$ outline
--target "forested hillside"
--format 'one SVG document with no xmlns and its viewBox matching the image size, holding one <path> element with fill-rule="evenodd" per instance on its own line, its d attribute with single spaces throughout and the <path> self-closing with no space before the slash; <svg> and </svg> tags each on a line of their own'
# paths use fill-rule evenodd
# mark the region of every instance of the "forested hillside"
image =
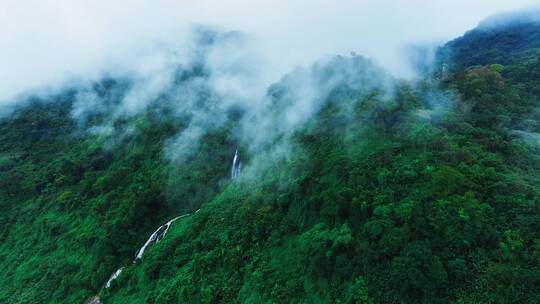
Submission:
<svg viewBox="0 0 540 304">
<path fill-rule="evenodd" d="M 540 61 L 540 25 L 522 24 L 483 31 L 477 29 L 441 47 L 438 62 L 453 66 L 447 73 L 436 72 L 414 82 L 395 79 L 361 56 L 339 57 L 291 72 L 267 90 L 264 116 L 238 106 L 222 107 L 204 81 L 212 76 L 201 61 L 175 74 L 175 87 L 157 97 L 141 114 L 115 117 L 116 101 L 130 86 L 129 80 L 103 80 L 82 92 L 101 98 L 100 110 L 82 115 L 77 88 L 46 98 L 33 98 L 0 122 L 0 303 L 83 303 L 97 294 L 104 303 L 540 303 Z M 158 226 L 179 215 L 190 213 L 200 208 L 198 212 L 175 221 L 163 239 L 149 247 L 142 258 L 133 262 L 134 255 Z M 292 118 L 289 111 L 304 94 L 316 95 L 305 120 Z M 175 90 L 189 88 L 192 107 L 181 107 L 173 97 Z M 199 139 L 186 154 L 176 134 L 196 134 Z M 237 148 L 244 166 L 238 177 L 231 180 L 231 164 Z M 123 272 L 105 289 L 106 280 L 121 266 Z M 217 113 L 209 122 L 197 124 L 202 114 Z"/>
</svg>

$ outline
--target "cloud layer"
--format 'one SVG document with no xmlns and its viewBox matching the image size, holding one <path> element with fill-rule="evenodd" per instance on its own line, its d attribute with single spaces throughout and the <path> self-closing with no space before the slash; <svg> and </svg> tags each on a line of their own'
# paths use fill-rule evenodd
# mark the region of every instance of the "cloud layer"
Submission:
<svg viewBox="0 0 540 304">
<path fill-rule="evenodd" d="M 259 1 L 235 0 L 219 1 L 201 0 L 197 1 L 139 0 L 126 1 L 40 0 L 4 0 L 0 4 L 0 106 L 13 103 L 17 96 L 33 90 L 53 90 L 73 81 L 86 81 L 100 78 L 103 74 L 134 75 L 143 82 L 151 75 L 159 74 L 169 62 L 169 57 L 162 56 L 169 50 L 176 52 L 175 60 L 182 60 L 189 51 L 189 33 L 194 25 L 209 25 L 227 30 L 237 30 L 249 34 L 252 41 L 250 52 L 257 55 L 257 61 L 250 63 L 258 68 L 258 79 L 268 85 L 296 65 L 306 65 L 322 57 L 337 54 L 347 54 L 352 51 L 375 59 L 392 72 L 400 76 L 411 75 L 402 57 L 402 48 L 409 43 L 442 41 L 455 36 L 476 25 L 482 18 L 502 10 L 515 9 L 532 4 L 536 1 L 524 0 L 433 1 L 427 0 L 340 1 L 318 0 Z M 223 84 L 229 91 L 235 84 Z M 241 57 L 232 50 L 225 53 Z"/>
</svg>

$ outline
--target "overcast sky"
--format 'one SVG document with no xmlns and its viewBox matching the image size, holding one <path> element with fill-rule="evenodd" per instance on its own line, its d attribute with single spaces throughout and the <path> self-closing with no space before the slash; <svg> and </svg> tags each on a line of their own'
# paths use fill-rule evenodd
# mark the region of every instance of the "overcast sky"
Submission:
<svg viewBox="0 0 540 304">
<path fill-rule="evenodd" d="M 103 72 L 119 70 L 143 70 L 151 68 L 157 59 L 151 54 L 161 46 L 175 42 L 182 45 L 192 24 L 208 24 L 228 30 L 237 30 L 249 33 L 268 68 L 268 77 L 276 77 L 298 64 L 305 65 L 319 58 L 334 54 L 348 54 L 352 51 L 372 58 L 397 75 L 405 73 L 401 49 L 405 44 L 441 42 L 459 35 L 475 26 L 485 17 L 506 10 L 513 10 L 535 5 L 540 1 L 522 0 L 275 0 L 252 1 L 244 0 L 179 0 L 175 1 L 157 0 L 0 0 L 0 104 L 5 103 L 14 96 L 35 89 L 59 85 L 72 78 L 97 78 Z"/>
</svg>

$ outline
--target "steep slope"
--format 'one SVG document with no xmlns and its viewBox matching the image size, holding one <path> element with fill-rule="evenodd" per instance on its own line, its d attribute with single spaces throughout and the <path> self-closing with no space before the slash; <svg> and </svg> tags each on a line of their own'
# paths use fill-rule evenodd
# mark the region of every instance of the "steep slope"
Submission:
<svg viewBox="0 0 540 304">
<path fill-rule="evenodd" d="M 359 92 L 341 87 L 325 100 L 325 104 L 314 118 L 295 133 L 286 156 L 270 160 L 252 173 L 247 173 L 203 208 L 199 215 L 175 224 L 166 240 L 150 250 L 147 257 L 123 274 L 103 296 L 105 303 L 397 303 L 536 303 L 540 301 L 539 192 L 540 165 L 538 142 L 533 135 L 538 131 L 537 109 L 539 96 L 535 90 L 539 56 L 531 52 L 507 66 L 482 66 L 456 70 L 439 89 L 433 82 L 397 86 L 391 97 L 380 91 Z M 534 138 L 521 136 L 527 131 Z"/>
<path fill-rule="evenodd" d="M 521 61 L 526 57 L 533 55 L 540 47 L 540 20 L 531 18 L 527 19 L 514 19 L 510 17 L 505 17 L 505 19 L 500 20 L 493 18 L 494 20 L 487 20 L 480 24 L 480 26 L 449 42 L 439 51 L 446 61 L 459 68 L 476 65 L 497 64 L 507 65 Z"/>
<path fill-rule="evenodd" d="M 196 156 L 179 165 L 164 158 L 163 147 L 166 141 L 183 127 L 174 116 L 164 116 L 159 108 L 151 109 L 142 115 L 116 124 L 113 136 L 86 134 L 77 125 L 71 116 L 74 94 L 54 96 L 52 101 L 37 101 L 0 122 L 0 165 L 2 172 L 0 179 L 0 205 L 2 209 L 0 243 L 0 268 L 4 272 L 0 281 L 0 302 L 15 303 L 80 303 L 103 287 L 110 274 L 120 266 L 131 262 L 138 248 L 142 246 L 153 230 L 170 218 L 172 214 L 180 214 L 193 211 L 217 192 L 229 175 L 229 162 L 235 150 L 224 128 L 206 134 Z"/>
<path fill-rule="evenodd" d="M 453 71 L 440 82 L 431 78 L 412 83 L 393 79 L 369 61 L 358 56 L 333 58 L 290 73 L 269 88 L 262 113 L 221 102 L 207 82 L 211 75 L 201 54 L 193 66 L 180 68 L 173 83 L 137 114 L 115 116 L 132 84 L 127 80 L 106 80 L 82 91 L 78 87 L 47 99 L 36 99 L 0 122 L 0 270 L 0 303 L 81 303 L 98 294 L 103 303 L 540 303 L 540 127 L 538 123 L 540 56 L 535 53 L 535 42 L 522 47 L 505 66 L 494 64 L 490 32 L 475 32 L 474 42 L 465 37 L 446 45 L 459 51 Z M 85 101 L 99 99 L 95 111 L 80 106 L 81 95 Z M 233 162 L 237 151 L 244 163 L 241 172 Z M 467 61 L 472 48 L 485 55 Z M 140 259 L 133 259 L 141 246 L 149 243 Z M 496 35 L 513 35 L 510 27 Z M 122 266 L 122 272 L 113 280 L 107 281 Z M 177 98 L 178 93 L 187 91 L 187 99 Z M 537 29 L 525 26 L 525 32 Z"/>
<path fill-rule="evenodd" d="M 487 67 L 485 72 L 453 80 L 453 84 L 465 100 L 456 99 L 448 112 L 439 113 L 430 109 L 434 96 L 418 87 L 400 86 L 388 100 L 378 93 L 337 95 L 328 99 L 326 104 L 313 120 L 295 134 L 288 157 L 273 160 L 253 175 L 247 173 L 221 193 L 196 216 L 175 224 L 167 238 L 150 250 L 141 263 L 130 268 L 103 294 L 105 303 L 394 303 L 534 303 L 539 301 L 539 194 L 540 164 L 536 145 L 528 145 L 507 128 L 512 116 L 520 114 L 520 100 L 506 101 L 516 88 L 496 85 L 492 80 L 511 82 Z M 492 105 L 505 105 L 505 112 L 495 113 L 481 107 L 487 98 Z M 468 96 L 467 89 L 471 89 L 478 95 Z"/>
</svg>

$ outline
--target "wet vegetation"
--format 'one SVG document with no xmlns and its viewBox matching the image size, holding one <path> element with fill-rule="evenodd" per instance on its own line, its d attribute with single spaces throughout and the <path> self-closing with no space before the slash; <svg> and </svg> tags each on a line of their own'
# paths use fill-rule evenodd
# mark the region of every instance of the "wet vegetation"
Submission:
<svg viewBox="0 0 540 304">
<path fill-rule="evenodd" d="M 4 303 L 80 303 L 99 293 L 103 303 L 540 303 L 540 169 L 539 146 L 540 54 L 533 43 L 520 47 L 519 56 L 512 55 L 515 35 L 540 35 L 539 27 L 521 25 L 495 36 L 473 32 L 445 46 L 453 52 L 452 70 L 442 78 L 438 72 L 416 83 L 394 81 L 390 95 L 385 86 L 358 86 L 348 81 L 336 83 L 317 112 L 289 135 L 274 139 L 270 147 L 255 151 L 234 132 L 242 112 L 230 115 L 222 126 L 206 132 L 192 157 L 178 163 L 165 157 L 162 147 L 186 125 L 178 116 L 166 115 L 169 105 L 165 99 L 150 106 L 145 113 L 115 123 L 112 137 L 81 132 L 71 116 L 73 93 L 55 96 L 52 101 L 35 101 L 0 122 L 0 299 Z M 143 258 L 132 265 L 134 253 L 158 226 L 178 215 L 201 207 L 200 213 L 174 221 L 165 238 L 147 250 Z M 352 64 L 353 73 L 371 78 L 371 64 L 356 57 L 339 59 L 328 64 Z M 238 146 L 246 167 L 235 181 L 230 180 L 231 160 Z M 276 106 L 286 104 L 287 89 L 278 84 L 271 89 Z M 103 288 L 108 276 L 121 266 L 127 266 L 108 289 Z M 512 60 L 499 61 L 499 52 Z M 320 73 L 332 72 L 332 67 L 319 69 Z M 99 114 L 90 123 L 100 123 Z"/>
</svg>

